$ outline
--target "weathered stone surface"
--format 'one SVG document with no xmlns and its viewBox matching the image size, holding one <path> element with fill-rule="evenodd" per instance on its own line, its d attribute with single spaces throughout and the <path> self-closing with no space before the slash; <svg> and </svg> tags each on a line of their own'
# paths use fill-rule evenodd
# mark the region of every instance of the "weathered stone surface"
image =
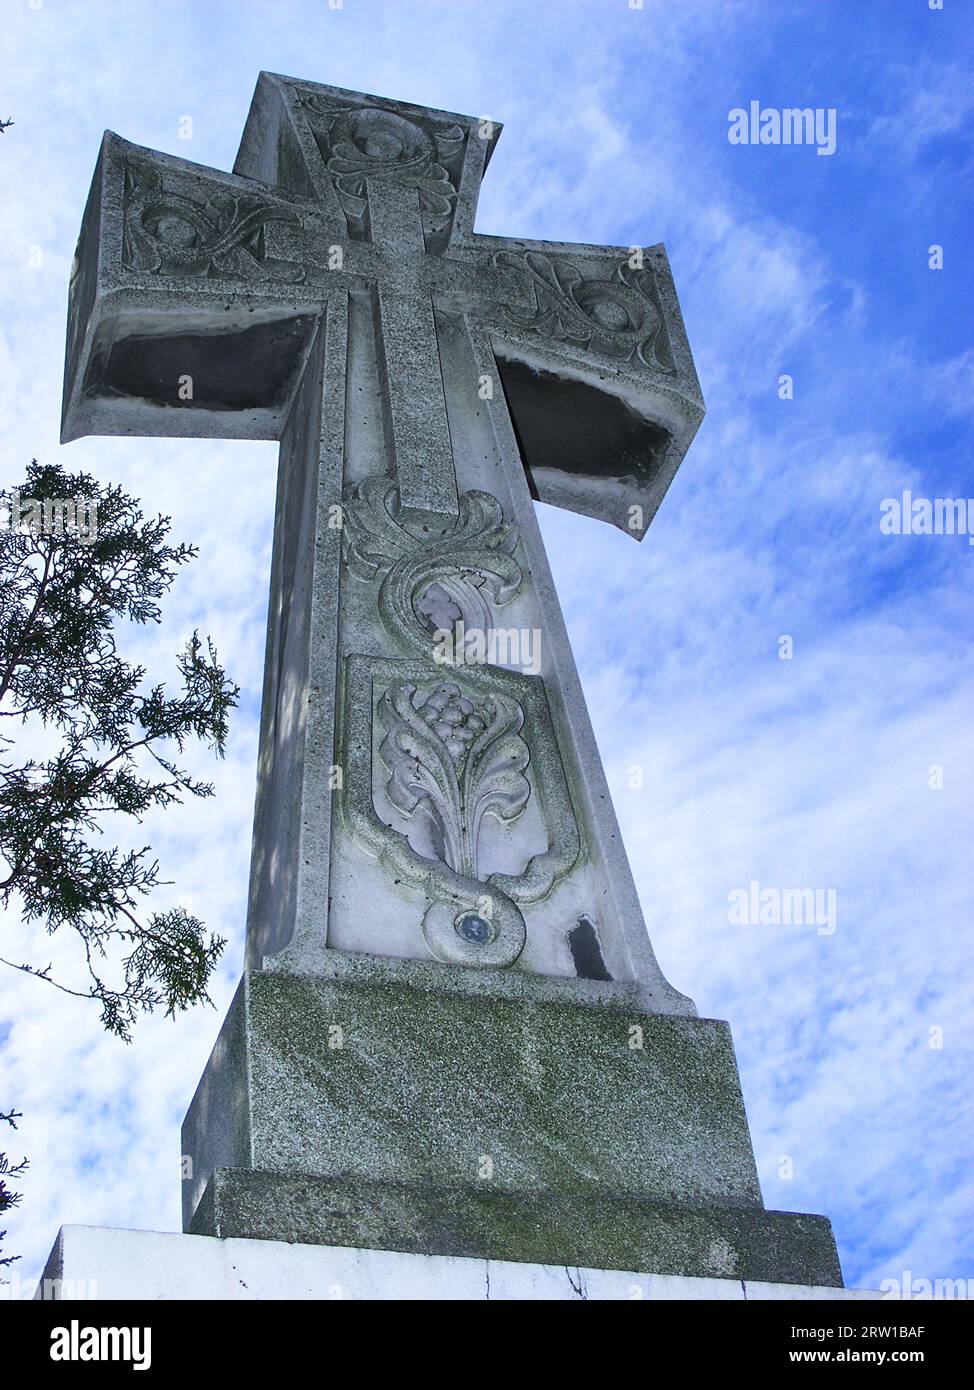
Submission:
<svg viewBox="0 0 974 1390">
<path fill-rule="evenodd" d="M 85 214 L 70 294 L 63 439 L 94 433 L 279 438 L 281 447 L 244 980 L 186 1120 L 185 1222 L 195 1230 L 540 1261 L 829 1283 L 841 1280 L 827 1221 L 763 1211 L 728 1026 L 706 1019 L 663 976 L 648 939 L 538 529 L 533 496 L 607 520 L 641 540 L 704 414 L 665 250 L 490 238 L 473 232 L 479 185 L 500 129 L 492 122 L 262 73 L 232 175 L 105 137 Z"/>
<path fill-rule="evenodd" d="M 500 130 L 490 122 L 263 73 L 231 175 L 105 136 L 84 218 L 70 300 L 63 432 L 280 438 L 281 456 L 248 931 L 248 965 L 320 970 L 330 950 L 449 961 L 571 979 L 588 967 L 596 978 L 639 984 L 645 1008 L 692 1015 L 694 1005 L 662 977 L 645 930 L 533 512 L 534 495 L 605 518 L 641 539 L 704 413 L 665 251 L 478 236 L 473 227 L 479 184 Z M 438 624 L 494 644 L 473 664 L 437 665 L 433 633 Z M 579 955 L 570 944 L 584 919 L 591 949 Z M 441 719 L 426 718 L 438 699 L 450 702 Z M 389 767 L 386 752 L 399 739 L 400 765 Z"/>
<path fill-rule="evenodd" d="M 184 1224 L 187 1228 L 212 1169 L 245 1167 L 350 1179 L 452 1186 L 478 1182 L 481 1172 L 492 1191 L 633 1195 L 672 1202 L 726 1202 L 760 1209 L 761 1200 L 728 1025 L 721 1022 L 638 1012 L 624 1006 L 519 1000 L 433 991 L 363 973 L 355 981 L 250 971 L 243 981 L 183 1128 L 183 1153 L 192 1159 L 192 1180 L 185 1183 Z"/>
<path fill-rule="evenodd" d="M 830 1224 L 825 1217 L 720 1205 L 682 1206 L 618 1196 L 511 1192 L 480 1187 L 366 1182 L 351 1178 L 305 1177 L 296 1174 L 239 1169 L 215 1170 L 189 1230 L 193 1234 L 252 1239 L 272 1239 L 542 1264 L 563 1264 L 711 1278 L 731 1278 L 841 1286 L 842 1278 Z"/>
<path fill-rule="evenodd" d="M 828 1220 L 763 1210 L 729 1030 L 723 1022 L 644 1013 L 604 985 L 581 1003 L 545 981 L 541 999 L 461 992 L 471 973 L 437 966 L 432 978 L 419 967 L 405 983 L 396 964 L 364 958 L 334 978 L 255 971 L 245 976 L 183 1128 L 183 1151 L 192 1161 L 192 1178 L 184 1183 L 184 1226 L 199 1234 L 408 1250 L 499 1259 L 829 1284 L 842 1282 Z M 454 993 L 441 988 L 450 973 Z"/>
</svg>

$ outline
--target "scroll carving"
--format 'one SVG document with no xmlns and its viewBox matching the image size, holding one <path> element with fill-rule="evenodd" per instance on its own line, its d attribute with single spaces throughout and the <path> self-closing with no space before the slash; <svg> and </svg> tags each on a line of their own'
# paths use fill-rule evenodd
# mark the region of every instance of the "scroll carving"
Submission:
<svg viewBox="0 0 974 1390">
<path fill-rule="evenodd" d="M 493 264 L 512 268 L 528 276 L 535 300 L 531 309 L 504 308 L 503 319 L 511 327 L 578 346 L 606 357 L 672 375 L 676 370 L 652 271 L 635 269 L 624 259 L 608 280 L 585 275 L 574 262 L 535 252 L 497 252 Z"/>
<path fill-rule="evenodd" d="M 340 199 L 351 234 L 367 236 L 367 180 L 396 183 L 417 189 L 426 233 L 434 239 L 451 225 L 467 133 L 458 124 L 442 125 L 429 121 L 410 120 L 398 113 L 374 106 L 334 108 L 317 94 L 301 98 L 311 130 Z"/>
<path fill-rule="evenodd" d="M 432 634 L 438 630 L 453 630 L 461 621 L 466 631 L 489 632 L 494 625 L 493 610 L 511 601 L 519 590 L 523 576 L 513 553 L 517 538 L 515 529 L 505 521 L 499 501 L 486 492 L 471 490 L 460 495 L 458 519 L 451 528 L 425 534 L 422 543 L 398 521 L 398 485 L 386 478 L 372 478 L 346 493 L 344 539 L 346 557 L 353 572 L 366 580 L 384 574 L 378 596 L 379 613 L 387 630 L 417 652 L 429 653 Z"/>
<path fill-rule="evenodd" d="M 236 195 L 231 193 L 200 198 L 167 188 L 159 171 L 131 161 L 126 165 L 123 263 L 131 269 L 168 276 L 229 278 L 240 280 L 302 283 L 307 272 L 300 263 L 269 258 L 265 251 L 264 228 L 269 222 L 297 223 L 296 213 L 251 194 Z"/>
</svg>

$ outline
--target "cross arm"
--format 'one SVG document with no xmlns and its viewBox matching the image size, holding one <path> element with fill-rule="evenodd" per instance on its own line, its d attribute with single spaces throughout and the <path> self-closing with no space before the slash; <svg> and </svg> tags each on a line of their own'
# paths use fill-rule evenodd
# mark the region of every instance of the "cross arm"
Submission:
<svg viewBox="0 0 974 1390">
<path fill-rule="evenodd" d="M 529 482 L 538 498 L 612 522 L 641 539 L 703 418 L 704 407 L 665 251 L 484 236 L 473 231 L 477 192 L 500 128 L 493 123 L 262 73 L 232 175 L 136 146 L 106 132 L 92 185 L 72 274 L 62 428 L 64 442 L 88 433 L 279 438 L 318 324 L 333 297 L 355 288 L 377 289 L 394 343 L 415 337 L 394 332 L 397 306 L 416 322 L 424 298 L 464 313 L 487 331 Z M 401 448 L 411 441 L 409 411 L 400 411 Z M 434 497 L 426 505 L 450 512 L 449 498 Z M 438 452 L 420 431 L 415 447 Z M 412 357 L 405 376 L 418 380 Z"/>
<path fill-rule="evenodd" d="M 664 246 L 625 248 L 474 235 L 473 243 L 481 294 L 466 304 L 486 325 L 532 491 L 541 500 L 608 521 L 641 540 L 703 419 L 705 408 Z"/>
<path fill-rule="evenodd" d="M 502 129 L 500 122 L 384 98 L 263 71 L 259 77 L 233 170 L 292 195 L 319 203 L 335 226 L 352 241 L 382 242 L 390 229 L 401 253 L 400 227 L 389 227 L 385 193 L 409 190 L 419 215 L 421 249 L 436 257 L 468 243 L 472 234 L 480 183 Z"/>
<path fill-rule="evenodd" d="M 137 146 L 106 131 L 89 195 L 71 277 L 62 426 L 63 442 L 89 434 L 278 438 L 319 317 L 339 278 L 329 272 L 325 259 L 332 236 L 323 209 L 288 199 L 250 179 L 214 170 Z"/>
</svg>

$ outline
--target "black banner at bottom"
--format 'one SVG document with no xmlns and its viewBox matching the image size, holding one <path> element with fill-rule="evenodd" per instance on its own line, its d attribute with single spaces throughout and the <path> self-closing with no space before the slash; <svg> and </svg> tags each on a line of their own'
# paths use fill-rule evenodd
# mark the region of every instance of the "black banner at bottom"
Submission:
<svg viewBox="0 0 974 1390">
<path fill-rule="evenodd" d="M 130 1374 L 184 1375 L 190 1363 L 195 1376 L 211 1370 L 255 1373 L 312 1360 L 325 1372 L 334 1357 L 347 1367 L 351 1356 L 374 1374 L 385 1351 L 399 1369 L 410 1362 L 429 1368 L 432 1354 L 443 1371 L 471 1353 L 470 1338 L 480 1331 L 528 1330 L 534 1347 L 551 1370 L 565 1354 L 574 1360 L 588 1337 L 588 1350 L 646 1360 L 646 1371 L 662 1348 L 678 1353 L 684 1369 L 707 1368 L 785 1370 L 792 1366 L 865 1365 L 883 1368 L 950 1367 L 968 1346 L 970 1322 L 964 1302 L 863 1300 L 811 1301 L 658 1301 L 549 1303 L 467 1303 L 461 1316 L 438 1318 L 433 1337 L 416 1303 L 404 1298 L 402 1314 L 391 1301 L 265 1301 L 255 1318 L 253 1299 L 212 1302 L 127 1302 L 74 1300 L 0 1304 L 0 1333 L 6 1346 L 17 1345 L 22 1377 L 49 1366 L 60 1379 L 82 1369 Z M 477 1346 L 475 1369 L 488 1370 L 492 1359 L 486 1348 L 495 1345 L 496 1364 L 510 1372 L 510 1346 L 506 1339 Z M 655 1340 L 619 1344 L 601 1340 L 617 1332 Z M 451 1332 L 459 1339 L 455 1354 L 449 1358 Z M 360 1329 L 368 1339 L 348 1341 Z M 406 1319 L 398 1336 L 399 1315 Z"/>
</svg>

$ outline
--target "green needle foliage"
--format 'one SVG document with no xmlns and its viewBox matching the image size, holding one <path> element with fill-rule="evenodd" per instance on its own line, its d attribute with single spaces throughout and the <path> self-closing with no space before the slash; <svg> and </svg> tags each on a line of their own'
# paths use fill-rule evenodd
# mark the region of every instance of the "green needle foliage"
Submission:
<svg viewBox="0 0 974 1390">
<path fill-rule="evenodd" d="M 20 1176 L 28 1166 L 28 1161 L 24 1159 L 12 1164 L 4 1152 L 0 1152 L 0 1216 L 20 1203 L 21 1194 L 8 1188 L 6 1179 Z M 9 1267 L 21 1256 L 2 1256 L 2 1243 L 6 1235 L 6 1230 L 0 1230 L 0 1268 Z M 0 1123 L 7 1123 L 16 1130 L 16 1119 L 21 1118 L 17 1111 L 0 1112 Z"/>
<path fill-rule="evenodd" d="M 98 508 L 93 537 L 80 529 L 49 536 L 39 524 L 22 534 L 14 524 L 0 530 L 0 904 L 17 903 L 25 921 L 42 921 L 50 935 L 67 928 L 80 938 L 89 978 L 87 990 L 70 988 L 55 977 L 53 964 L 1 962 L 99 1003 L 104 1027 L 127 1041 L 137 1016 L 163 1006 L 168 1017 L 207 998 L 207 984 L 225 943 L 183 908 L 143 915 L 144 899 L 160 884 L 159 867 L 148 846 L 130 851 L 103 842 L 102 823 L 120 813 L 140 821 L 151 808 L 182 802 L 184 794 L 210 797 L 213 785 L 192 779 L 174 763 L 189 740 L 201 740 L 223 757 L 229 713 L 240 693 L 228 680 L 211 642 L 194 635 L 178 658 L 179 693 L 169 693 L 162 684 L 143 690 L 144 668 L 128 664 L 117 654 L 116 630 L 124 618 L 140 624 L 160 621 L 159 599 L 168 591 L 179 567 L 198 554 L 195 546 L 168 544 L 170 518 L 145 519 L 136 502 L 116 488 L 33 461 L 19 490 L 23 501 L 73 498 Z M 39 724 L 56 731 L 58 747 L 49 757 L 17 756 L 16 732 Z"/>
</svg>

